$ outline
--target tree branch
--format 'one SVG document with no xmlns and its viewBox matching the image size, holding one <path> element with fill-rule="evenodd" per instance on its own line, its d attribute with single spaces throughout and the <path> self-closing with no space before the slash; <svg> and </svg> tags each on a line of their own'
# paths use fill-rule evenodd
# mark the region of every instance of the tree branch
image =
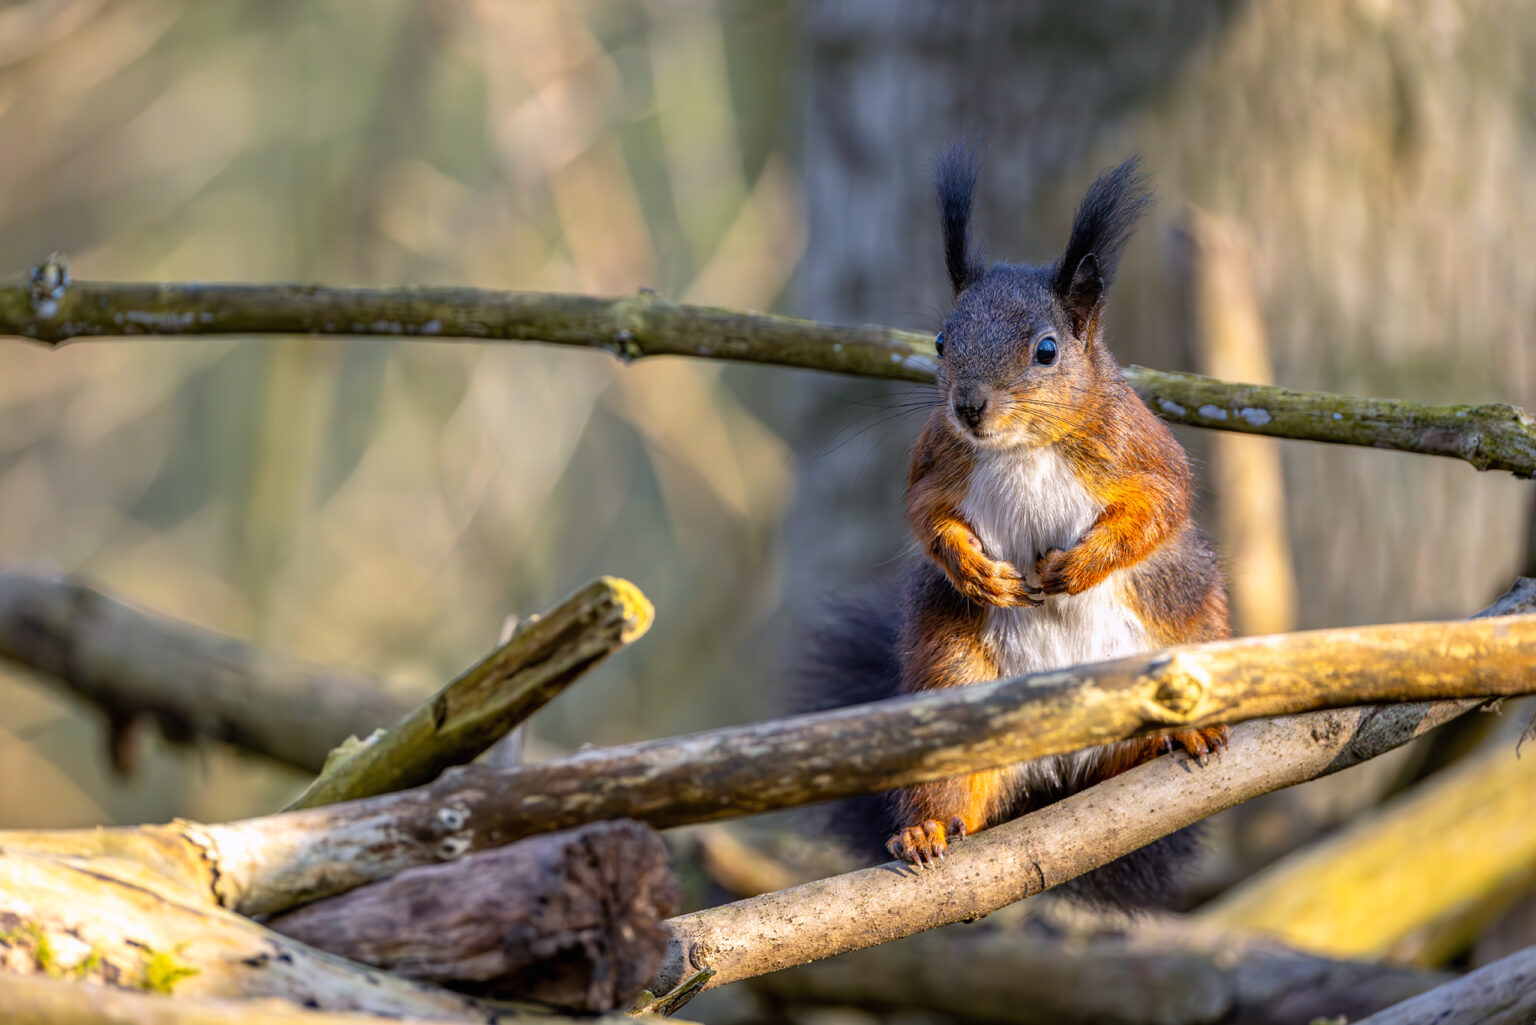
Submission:
<svg viewBox="0 0 1536 1025">
<path fill-rule="evenodd" d="M 1160 758 L 1033 813 L 992 828 L 951 847 L 946 862 L 930 873 L 892 862 L 675 918 L 673 950 L 650 991 L 661 993 L 705 967 L 715 972 L 706 989 L 908 936 L 940 926 L 978 918 L 1082 874 L 1219 811 L 1269 791 L 1303 782 L 1379 755 L 1476 706 L 1477 702 L 1439 702 L 1335 710 L 1247 723 L 1234 729 L 1230 746 L 1206 767 L 1198 767 L 1182 755 Z"/>
<path fill-rule="evenodd" d="M 339 288 L 282 284 L 271 285 L 74 282 L 57 256 L 22 279 L 0 284 L 0 335 L 10 334 L 52 345 L 79 338 L 140 336 L 324 334 L 550 343 L 603 349 L 625 360 L 655 355 L 675 355 L 743 361 L 925 383 L 933 379 L 934 353 L 928 335 L 873 326 L 840 327 L 794 318 L 666 302 L 649 291 L 623 298 L 451 288 Z M 1384 448 L 1461 458 L 1482 469 L 1503 469 L 1524 477 L 1536 473 L 1536 426 L 1521 410 L 1508 405 L 1438 406 L 1246 385 L 1129 366 L 1126 377 L 1153 410 L 1174 423 L 1277 437 Z"/>
<path fill-rule="evenodd" d="M 953 847 L 937 872 L 918 872 L 890 863 L 674 918 L 675 939 L 669 960 L 650 991 L 662 994 L 699 971 L 711 969 L 710 987 L 904 937 L 942 925 L 975 919 L 1091 870 L 1221 810 L 1261 794 L 1335 772 L 1374 757 L 1480 705 L 1473 699 L 1374 707 L 1356 707 L 1246 723 L 1234 730 L 1231 745 L 1207 766 L 1196 768 L 1186 757 L 1159 758 L 1038 811 L 990 829 Z M 1512 589 L 1475 617 L 1487 623 L 1513 622 L 1508 616 L 1536 610 L 1536 580 L 1521 578 Z"/>
<path fill-rule="evenodd" d="M 171 739 L 207 738 L 221 740 L 313 773 L 320 772 L 329 751 L 349 733 L 361 736 L 402 716 L 409 709 L 375 682 L 274 654 L 228 636 L 140 610 L 96 591 L 77 579 L 55 574 L 0 572 L 0 656 L 44 675 L 114 715 L 150 715 Z"/>
<path fill-rule="evenodd" d="M 655 614 L 650 602 L 631 582 L 605 576 L 575 593 L 544 616 L 530 617 L 501 646 L 387 730 L 339 749 L 319 777 L 288 808 L 294 810 L 373 796 L 427 783 L 447 768 L 469 762 L 599 662 L 647 631 Z"/>
<path fill-rule="evenodd" d="M 592 751 L 511 771 L 472 766 L 451 770 L 427 786 L 363 801 L 199 829 L 221 870 L 217 884 L 224 904 L 249 913 L 278 910 L 473 849 L 600 819 L 630 817 L 660 828 L 754 813 L 938 779 L 1163 730 L 1375 702 L 1520 694 L 1536 690 L 1536 617 L 1515 616 L 1471 622 L 1386 625 L 1227 641 L 642 744 Z M 1536 596 L 1536 581 L 1521 580 L 1518 591 Z"/>
<path fill-rule="evenodd" d="M 1536 1019 L 1536 955 L 1536 948 L 1527 948 L 1418 996 L 1402 1002 L 1360 1021 L 1355 1025 L 1420 1025 L 1431 1022 L 1437 1025 L 1527 1025 Z"/>
<path fill-rule="evenodd" d="M 298 940 L 217 905 L 207 880 L 218 867 L 201 858 L 194 840 L 176 826 L 4 834 L 0 844 L 0 1017 L 10 1025 L 17 1007 L 7 999 L 7 979 L 30 975 L 187 998 L 278 998 L 296 1005 L 400 1017 L 508 1023 L 549 1017 L 549 1008 L 491 1002 L 421 981 L 426 975 L 506 997 L 508 985 L 521 986 L 519 999 L 543 998 L 591 1013 L 633 999 L 658 963 L 668 937 L 660 918 L 675 901 L 676 885 L 660 837 L 636 823 L 603 823 L 487 853 L 477 881 L 473 861 L 436 866 L 356 894 L 351 907 L 403 899 L 391 911 L 395 974 L 318 951 L 306 941 L 329 938 L 342 954 L 369 953 L 366 912 L 352 921 L 363 928 L 350 937 L 328 928 L 324 906 L 291 923 Z M 431 919 L 431 936 L 400 937 L 401 916 Z M 516 979 L 488 980 L 480 973 L 490 964 L 523 969 Z M 442 963 L 453 950 L 465 957 L 454 972 Z M 509 870 L 505 878 L 485 879 L 499 868 Z"/>
</svg>

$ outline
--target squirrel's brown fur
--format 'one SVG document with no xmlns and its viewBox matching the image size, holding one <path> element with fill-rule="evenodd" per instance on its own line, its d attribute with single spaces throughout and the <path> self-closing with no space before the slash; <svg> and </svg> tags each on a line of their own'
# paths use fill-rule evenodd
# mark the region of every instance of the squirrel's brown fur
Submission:
<svg viewBox="0 0 1536 1025">
<path fill-rule="evenodd" d="M 1230 635 L 1224 586 L 1214 550 L 1192 521 L 1192 478 L 1184 452 L 1172 435 L 1129 389 L 1102 337 L 1102 311 L 1118 258 L 1148 199 L 1134 159 L 1098 176 L 1078 212 L 1065 254 L 1049 266 L 987 265 L 971 247 L 968 229 L 977 166 L 971 153 L 957 146 L 942 156 L 937 168 L 946 260 L 957 301 L 939 337 L 938 400 L 914 448 L 907 494 L 907 518 L 921 556 L 909 571 L 890 664 L 904 693 L 960 685 Z M 893 855 L 924 866 L 942 858 L 949 842 L 1154 758 L 1175 743 L 1202 761 L 1226 741 L 1227 730 L 1221 727 L 1113 745 L 897 791 L 887 847 Z"/>
</svg>

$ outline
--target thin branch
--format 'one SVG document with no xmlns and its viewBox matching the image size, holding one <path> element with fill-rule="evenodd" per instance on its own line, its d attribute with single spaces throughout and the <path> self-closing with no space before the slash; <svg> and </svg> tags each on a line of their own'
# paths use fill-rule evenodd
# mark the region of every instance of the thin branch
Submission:
<svg viewBox="0 0 1536 1025">
<path fill-rule="evenodd" d="M 1159 758 L 1041 810 L 990 829 L 951 847 L 946 861 L 935 871 L 919 871 L 897 863 L 889 863 L 672 919 L 675 941 L 667 965 L 649 989 L 661 993 L 701 968 L 714 969 L 713 987 L 980 917 L 1069 880 L 1217 812 L 1267 792 L 1303 782 L 1381 754 L 1477 705 L 1473 702 L 1442 702 L 1338 710 L 1246 723 L 1234 729 L 1230 747 L 1204 768 L 1181 755 Z"/>
<path fill-rule="evenodd" d="M 1298 391 L 1275 386 L 1233 384 L 1195 375 L 1130 366 L 1124 373 L 1147 406 L 1170 422 L 1265 436 L 1388 449 L 1464 459 L 1480 470 L 1505 470 L 1526 479 L 1536 473 L 1536 424 L 1521 408 L 1501 403 L 1474 405 L 1429 405 L 1393 399 L 1364 398 L 1330 393 Z"/>
<path fill-rule="evenodd" d="M 1376 702 L 1523 694 L 1536 689 L 1536 615 L 1468 622 L 1387 625 L 1227 641 L 625 747 L 591 751 L 509 772 L 472 766 L 451 770 L 427 786 L 363 801 L 209 827 L 202 832 L 220 867 L 218 886 L 225 905 L 251 913 L 277 910 L 463 852 L 600 819 L 630 817 L 660 828 L 743 815 L 938 779 L 1163 730 Z M 1522 580 L 1521 588 L 1536 594 L 1536 582 Z"/>
<path fill-rule="evenodd" d="M 1341 961 L 1303 952 L 1260 937 L 1192 926 L 1186 919 L 1141 919 L 1126 928 L 1060 929 L 1057 925 L 950 928 L 756 978 L 752 990 L 795 1005 L 821 1004 L 931 1012 L 965 1021 L 1020 1025 L 1205 1025 L 1215 1021 L 1263 1025 L 1292 1025 L 1325 1016 L 1362 1017 L 1450 980 L 1447 974 L 1361 961 Z"/>
<path fill-rule="evenodd" d="M 307 334 L 536 342 L 604 349 L 625 360 L 658 354 L 743 361 L 907 381 L 931 382 L 935 358 L 928 335 L 873 326 L 841 327 L 794 318 L 667 302 L 648 291 L 624 298 L 452 288 L 340 288 L 278 284 L 273 285 L 73 282 L 59 257 L 34 269 L 29 277 L 0 285 L 0 332 L 56 346 L 71 339 L 100 337 Z M 1464 459 L 1481 469 L 1503 469 L 1524 477 L 1536 473 L 1536 426 L 1521 410 L 1508 405 L 1436 406 L 1239 384 L 1130 366 L 1126 378 L 1154 411 L 1174 422 L 1261 435 L 1402 450 Z"/>
<path fill-rule="evenodd" d="M 36 671 L 115 716 L 149 715 L 158 721 L 167 737 L 218 739 L 313 773 L 320 771 L 330 750 L 349 733 L 361 735 L 399 718 L 409 709 L 373 680 L 315 666 L 271 653 L 231 637 L 135 608 L 97 591 L 77 579 L 57 574 L 0 572 L 0 657 Z"/>
<path fill-rule="evenodd" d="M 1436 1025 L 1527 1025 L 1536 1020 L 1536 946 L 1515 953 L 1428 992 L 1407 1000 L 1360 1021 L 1355 1025 L 1421 1025 L 1432 1022 Z"/>
<path fill-rule="evenodd" d="M 468 763 L 599 662 L 647 631 L 655 614 L 650 602 L 631 582 L 604 576 L 569 597 L 545 616 L 528 618 L 501 646 L 387 730 L 339 749 L 322 774 L 288 807 L 292 810 L 369 797 L 427 783 L 447 768 Z"/>
<path fill-rule="evenodd" d="M 710 988 L 980 917 L 1076 877 L 1213 814 L 1265 793 L 1329 774 L 1378 756 L 1478 706 L 1474 699 L 1336 709 L 1245 723 L 1235 728 L 1228 748 L 1203 768 L 1182 756 L 1159 758 L 1042 809 L 957 843 L 936 871 L 920 871 L 892 862 L 672 919 L 675 938 L 668 961 L 649 991 L 662 994 L 699 971 L 711 969 Z M 1508 614 L 1536 609 L 1536 581 L 1522 577 L 1516 587 L 1475 618 L 1494 626 L 1517 621 Z"/>
</svg>

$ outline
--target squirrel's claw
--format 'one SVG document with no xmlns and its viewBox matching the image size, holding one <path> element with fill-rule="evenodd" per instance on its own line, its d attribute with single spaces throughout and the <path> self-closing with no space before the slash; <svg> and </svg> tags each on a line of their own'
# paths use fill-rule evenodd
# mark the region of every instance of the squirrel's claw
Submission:
<svg viewBox="0 0 1536 1025">
<path fill-rule="evenodd" d="M 1226 746 L 1230 737 L 1230 727 L 1222 725 L 1176 731 L 1164 737 L 1164 747 L 1169 750 L 1176 746 L 1182 749 L 1202 767 L 1207 765 L 1211 756 L 1220 753 Z"/>
<path fill-rule="evenodd" d="M 1011 563 L 999 561 L 988 561 L 978 566 L 968 567 L 965 576 L 954 579 L 957 587 L 966 597 L 978 603 L 1006 607 L 1037 606 L 1043 603 L 1043 596 L 1026 582 L 1021 572 Z"/>
<path fill-rule="evenodd" d="M 1040 556 L 1036 564 L 1036 570 L 1040 580 L 1040 592 L 1047 595 L 1065 594 L 1070 590 L 1066 575 L 1068 552 L 1060 549 L 1054 549 Z"/>
<path fill-rule="evenodd" d="M 929 869 L 946 859 L 947 840 L 945 827 L 935 820 L 929 820 L 902 830 L 890 838 L 885 847 L 894 858 L 905 861 L 918 868 Z"/>
<path fill-rule="evenodd" d="M 949 843 L 964 839 L 969 833 L 962 817 L 957 815 L 950 818 L 947 826 L 931 819 L 902 830 L 889 839 L 886 846 L 893 858 L 905 861 L 918 868 L 930 869 L 947 860 L 947 848 Z"/>
</svg>

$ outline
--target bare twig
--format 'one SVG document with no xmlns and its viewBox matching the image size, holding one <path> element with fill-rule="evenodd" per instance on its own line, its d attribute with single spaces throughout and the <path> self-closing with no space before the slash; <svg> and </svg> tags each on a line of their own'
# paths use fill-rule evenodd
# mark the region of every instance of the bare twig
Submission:
<svg viewBox="0 0 1536 1025">
<path fill-rule="evenodd" d="M 1536 1020 L 1536 948 L 1527 948 L 1423 994 L 1407 1000 L 1360 1021 L 1356 1025 L 1421 1025 L 1432 1022 L 1436 1025 L 1527 1025 Z"/>
<path fill-rule="evenodd" d="M 140 610 L 104 595 L 75 578 L 53 574 L 10 572 L 0 574 L 0 657 L 33 669 L 114 715 L 153 715 L 169 737 L 219 739 L 313 773 L 321 770 L 328 752 L 349 733 L 361 735 L 399 718 L 410 707 L 391 696 L 376 682 L 269 653 L 234 638 Z"/>
<path fill-rule="evenodd" d="M 384 732 L 338 750 L 321 775 L 290 805 L 290 809 L 308 808 L 390 792 L 429 782 L 446 768 L 471 761 L 597 663 L 646 632 L 655 614 L 651 604 L 632 583 L 606 576 L 581 589 L 544 616 L 531 618 L 495 651 Z"/>
<path fill-rule="evenodd" d="M 73 282 L 60 259 L 37 267 L 27 278 L 0 285 L 0 332 L 55 345 L 71 339 L 113 336 L 324 334 L 552 343 L 604 349 L 626 360 L 657 354 L 736 360 L 918 382 L 932 381 L 934 357 L 929 336 L 874 326 L 839 327 L 793 318 L 666 302 L 649 292 L 622 298 L 448 288 L 333 288 L 324 286 Z M 1465 459 L 1481 469 L 1503 469 L 1525 477 L 1536 473 L 1536 425 L 1517 408 L 1505 405 L 1439 406 L 1251 386 L 1130 366 L 1125 375 L 1149 407 L 1167 419 L 1196 426 L 1271 436 L 1403 450 Z"/>
</svg>

